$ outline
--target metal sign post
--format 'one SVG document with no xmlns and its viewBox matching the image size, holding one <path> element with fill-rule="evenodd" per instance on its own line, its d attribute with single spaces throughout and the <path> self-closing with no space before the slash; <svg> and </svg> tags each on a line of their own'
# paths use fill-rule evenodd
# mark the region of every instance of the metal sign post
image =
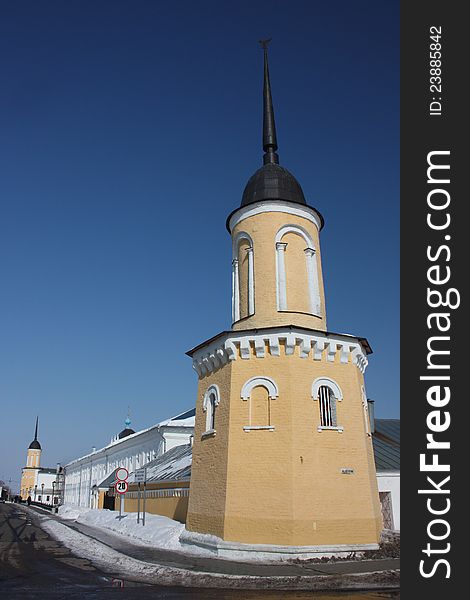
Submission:
<svg viewBox="0 0 470 600">
<path fill-rule="evenodd" d="M 140 508 L 141 486 L 142 481 L 144 484 L 143 508 L 142 521 L 144 526 L 145 522 L 145 490 L 146 472 L 146 468 L 142 468 L 135 471 L 135 480 L 138 484 L 138 512 L 137 523 L 141 522 L 140 521 Z"/>
<path fill-rule="evenodd" d="M 127 479 L 129 474 L 126 468 L 118 468 L 115 475 L 116 479 L 115 484 L 115 491 L 120 494 L 119 511 L 119 520 L 123 519 L 122 518 L 122 507 L 124 496 L 128 489 L 128 484 Z"/>
<path fill-rule="evenodd" d="M 146 500 L 146 480 L 144 480 L 144 486 L 143 505 L 143 516 L 142 523 L 143 521 L 143 526 L 145 526 L 145 522 Z"/>
</svg>

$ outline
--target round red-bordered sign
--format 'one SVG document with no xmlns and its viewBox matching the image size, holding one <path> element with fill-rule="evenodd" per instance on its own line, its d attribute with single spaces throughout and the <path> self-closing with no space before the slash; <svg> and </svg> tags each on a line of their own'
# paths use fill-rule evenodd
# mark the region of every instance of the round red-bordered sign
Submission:
<svg viewBox="0 0 470 600">
<path fill-rule="evenodd" d="M 115 472 L 116 480 L 119 481 L 126 481 L 129 475 L 129 473 L 127 469 L 123 467 L 116 469 L 116 474 Z"/>
<path fill-rule="evenodd" d="M 117 493 L 122 494 L 126 493 L 128 489 L 128 482 L 126 481 L 117 481 L 115 485 L 115 489 Z"/>
</svg>

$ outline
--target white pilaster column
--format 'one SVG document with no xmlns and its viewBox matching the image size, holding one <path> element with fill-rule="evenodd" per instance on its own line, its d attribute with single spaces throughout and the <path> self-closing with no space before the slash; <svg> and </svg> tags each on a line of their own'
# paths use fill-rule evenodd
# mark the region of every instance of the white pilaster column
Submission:
<svg viewBox="0 0 470 600">
<path fill-rule="evenodd" d="M 309 294 L 310 300 L 311 312 L 317 315 L 320 315 L 320 299 L 318 275 L 316 256 L 315 249 L 307 247 L 304 251 L 306 256 L 307 272 Z"/>
<path fill-rule="evenodd" d="M 285 251 L 287 247 L 287 243 L 276 242 L 276 253 L 277 275 L 277 310 L 287 310 L 286 287 L 285 258 Z"/>
<path fill-rule="evenodd" d="M 239 278 L 238 259 L 233 259 L 232 264 L 232 321 L 235 322 L 240 319 L 240 305 L 239 282 Z"/>
<path fill-rule="evenodd" d="M 248 313 L 251 317 L 255 312 L 255 307 L 254 284 L 254 264 L 253 247 L 247 248 L 248 262 Z"/>
</svg>

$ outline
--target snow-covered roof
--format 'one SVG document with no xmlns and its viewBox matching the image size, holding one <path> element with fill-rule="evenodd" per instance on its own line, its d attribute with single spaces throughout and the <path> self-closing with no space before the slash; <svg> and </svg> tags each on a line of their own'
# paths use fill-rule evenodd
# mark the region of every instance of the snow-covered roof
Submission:
<svg viewBox="0 0 470 600">
<path fill-rule="evenodd" d="M 148 428 L 144 429 L 120 439 L 118 438 L 114 439 L 107 445 L 99 449 L 75 459 L 69 462 L 66 467 L 74 463 L 93 456 L 102 452 L 110 448 L 129 441 L 145 433 L 154 429 L 178 427 L 194 428 L 195 422 L 195 407 L 185 412 L 160 422 Z"/>
<path fill-rule="evenodd" d="M 155 483 L 164 480 L 176 480 L 189 479 L 191 475 L 192 453 L 192 448 L 191 444 L 187 444 L 177 446 L 171 449 L 146 465 L 147 483 Z M 134 474 L 130 474 L 129 479 L 130 483 L 134 482 Z"/>
<path fill-rule="evenodd" d="M 177 480 L 189 480 L 191 474 L 192 452 L 192 446 L 190 444 L 176 446 L 145 465 L 147 479 L 147 483 L 156 483 L 160 481 Z M 115 483 L 115 470 L 96 486 L 99 488 L 107 488 L 111 486 Z M 136 478 L 133 471 L 128 478 L 128 483 L 134 483 Z"/>
<path fill-rule="evenodd" d="M 163 426 L 170 427 L 194 427 L 195 423 L 195 408 L 187 411 L 176 416 L 166 420 L 159 423 L 158 426 L 163 427 Z"/>
</svg>

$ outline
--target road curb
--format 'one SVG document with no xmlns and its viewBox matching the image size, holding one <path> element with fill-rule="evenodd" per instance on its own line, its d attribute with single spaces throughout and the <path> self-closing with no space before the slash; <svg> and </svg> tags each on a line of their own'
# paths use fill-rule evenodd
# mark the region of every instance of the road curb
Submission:
<svg viewBox="0 0 470 600">
<path fill-rule="evenodd" d="M 74 553 L 82 558 L 86 558 L 101 570 L 115 577 L 148 584 L 200 588 L 217 588 L 255 590 L 326 591 L 395 591 L 399 588 L 400 570 L 373 571 L 366 573 L 356 573 L 313 575 L 281 575 L 277 576 L 263 575 L 239 575 L 205 572 L 147 562 L 122 553 L 101 541 L 75 529 L 50 513 L 40 514 L 34 509 L 22 507 L 27 512 L 32 512 L 39 518 L 42 528 L 50 535 L 65 545 Z M 86 544 L 82 543 L 85 538 L 88 540 Z"/>
</svg>

